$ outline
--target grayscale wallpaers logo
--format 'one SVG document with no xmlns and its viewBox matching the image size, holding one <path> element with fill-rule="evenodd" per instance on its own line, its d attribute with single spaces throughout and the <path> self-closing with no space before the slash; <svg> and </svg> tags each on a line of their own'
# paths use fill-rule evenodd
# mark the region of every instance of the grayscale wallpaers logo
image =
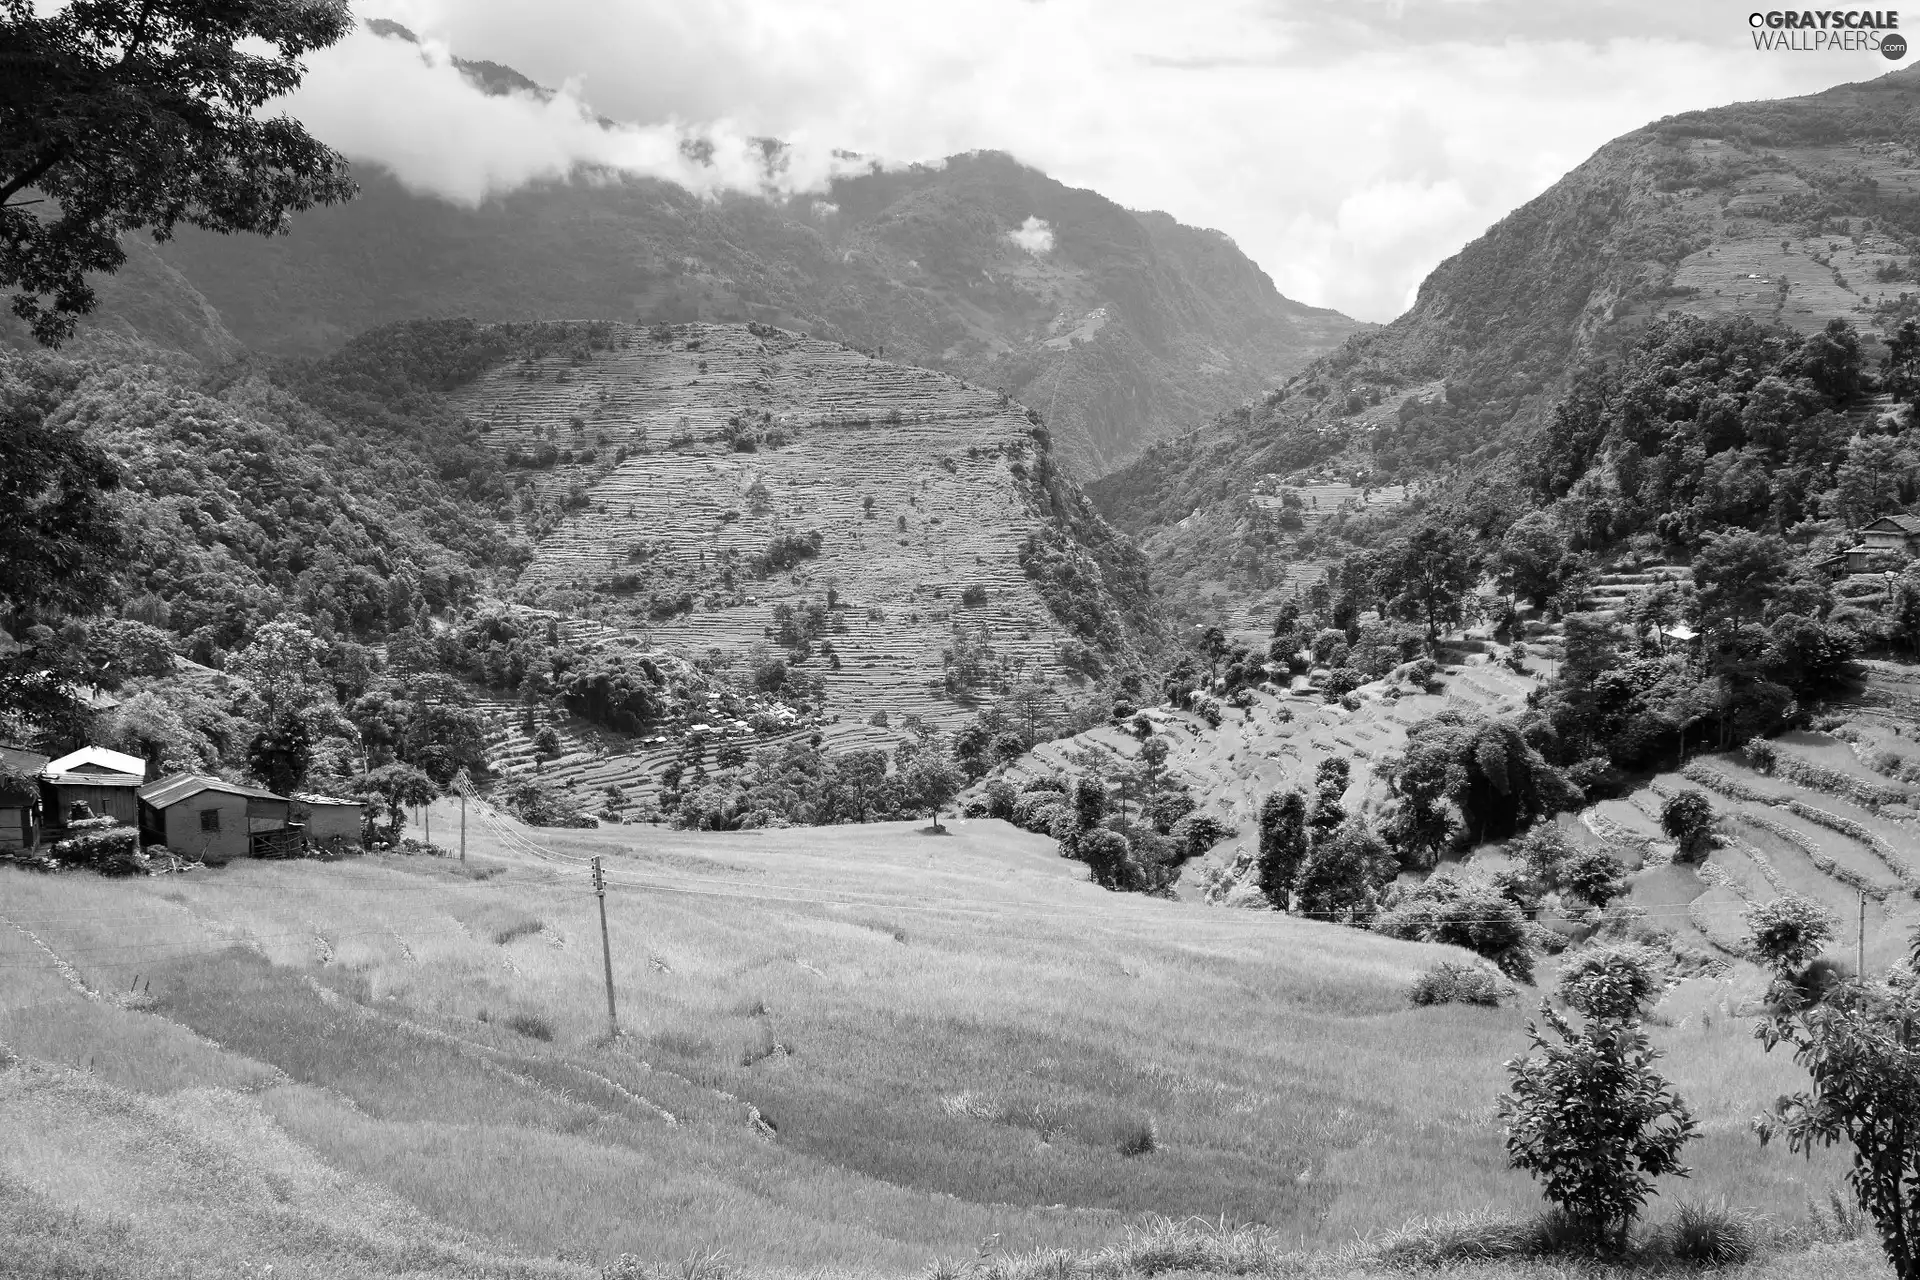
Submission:
<svg viewBox="0 0 1920 1280">
<path fill-rule="evenodd" d="M 1798 11 L 1751 12 L 1748 19 L 1755 49 L 1782 52 L 1878 52 L 1890 60 L 1900 60 L 1907 53 L 1907 41 L 1898 33 L 1899 13 L 1892 10 Z"/>
</svg>

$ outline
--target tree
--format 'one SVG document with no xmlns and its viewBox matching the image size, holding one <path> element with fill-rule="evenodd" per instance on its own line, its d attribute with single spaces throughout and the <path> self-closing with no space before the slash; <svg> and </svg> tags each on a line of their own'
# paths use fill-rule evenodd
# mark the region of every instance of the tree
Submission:
<svg viewBox="0 0 1920 1280">
<path fill-rule="evenodd" d="M 1662 830 L 1676 841 L 1683 859 L 1705 854 L 1714 818 L 1712 807 L 1705 794 L 1695 789 L 1683 789 L 1666 799 L 1662 806 L 1660 818 Z"/>
<path fill-rule="evenodd" d="M 1753 951 L 1779 978 L 1790 982 L 1798 980 L 1832 937 L 1839 921 L 1823 904 L 1800 895 L 1790 893 L 1764 903 L 1749 905 L 1744 914 Z"/>
<path fill-rule="evenodd" d="M 284 796 L 302 787 L 313 764 L 316 743 L 312 725 L 308 717 L 294 712 L 282 712 L 267 723 L 248 745 L 248 768 L 270 790 Z"/>
<path fill-rule="evenodd" d="M 934 832 L 946 830 L 940 825 L 939 812 L 965 784 L 965 778 L 939 734 L 927 732 L 914 739 L 903 743 L 896 749 L 895 762 L 898 781 L 913 807 L 931 812 Z"/>
<path fill-rule="evenodd" d="M 296 713 L 319 699 L 329 686 L 320 663 L 328 647 L 301 622 L 279 621 L 261 627 L 248 647 L 229 660 L 228 672 L 247 684 L 261 706 L 260 722 L 269 726 L 277 724 L 284 715 Z"/>
<path fill-rule="evenodd" d="M 1693 562 L 1693 576 L 1698 589 L 1702 620 L 1710 625 L 1728 626 L 1759 617 L 1769 597 L 1786 580 L 1789 564 L 1789 550 L 1781 536 L 1738 529 L 1705 538 Z"/>
<path fill-rule="evenodd" d="M 1563 888 L 1599 908 L 1604 908 L 1609 901 L 1626 891 L 1628 880 L 1626 870 L 1612 854 L 1603 849 L 1588 849 L 1573 853 L 1558 866 L 1558 881 Z"/>
<path fill-rule="evenodd" d="M 0 47 L 7 49 L 7 74 L 0 78 L 0 287 L 14 291 L 12 309 L 45 345 L 58 345 L 96 301 L 85 275 L 116 270 L 126 259 L 118 237 L 141 228 L 163 242 L 180 222 L 218 232 L 278 233 L 291 212 L 348 198 L 355 192 L 344 158 L 316 141 L 288 115 L 259 120 L 257 110 L 300 85 L 303 55 L 338 42 L 352 27 L 345 4 L 173 0 L 135 5 L 126 0 L 77 0 L 42 16 L 30 0 L 6 0 L 0 11 Z"/>
<path fill-rule="evenodd" d="M 1898 507 L 1902 490 L 1916 469 L 1916 460 L 1912 452 L 1902 447 L 1899 438 L 1883 435 L 1856 435 L 1849 440 L 1845 458 L 1836 471 L 1836 490 L 1842 517 L 1849 525 L 1858 528 L 1894 511 Z"/>
<path fill-rule="evenodd" d="M 1784 1043 L 1810 1078 L 1811 1088 L 1778 1100 L 1772 1111 L 1756 1118 L 1754 1128 L 1762 1143 L 1782 1135 L 1797 1155 L 1845 1141 L 1854 1149 L 1848 1181 L 1860 1206 L 1877 1225 L 1884 1250 L 1899 1280 L 1920 1280 L 1920 1050 L 1913 1033 L 1920 1024 L 1920 992 L 1910 971 L 1896 970 L 1881 981 L 1860 979 L 1843 983 L 1816 1005 L 1796 1000 L 1775 1004 L 1776 1012 L 1756 1026 L 1756 1036 L 1768 1051 Z"/>
<path fill-rule="evenodd" d="M 1425 620 L 1429 644 L 1437 641 L 1440 623 L 1458 623 L 1462 602 L 1479 578 L 1479 567 L 1472 554 L 1466 533 L 1440 523 L 1420 525 L 1409 537 L 1391 544 L 1382 556 L 1375 587 L 1402 615 Z"/>
<path fill-rule="evenodd" d="M 1578 1028 L 1543 1000 L 1540 1015 L 1559 1042 L 1550 1041 L 1532 1021 L 1527 1028 L 1534 1053 L 1505 1063 L 1511 1086 L 1497 1101 L 1511 1166 L 1526 1170 L 1543 1183 L 1546 1197 L 1576 1223 L 1589 1247 L 1600 1250 L 1617 1244 L 1654 1189 L 1652 1177 L 1688 1174 L 1678 1155 L 1697 1127 L 1687 1107 L 1651 1065 L 1661 1054 L 1651 1047 L 1640 1021 L 1640 1004 L 1652 987 L 1645 960 L 1631 947 L 1588 952 L 1562 979 L 1559 992 L 1586 1023 Z"/>
<path fill-rule="evenodd" d="M 1536 607 L 1543 607 L 1556 590 L 1558 583 L 1557 570 L 1566 551 L 1566 540 L 1556 521 L 1547 512 L 1536 510 L 1527 514 L 1508 528 L 1496 553 L 1495 566 L 1500 587 L 1516 598 L 1525 598 Z"/>
<path fill-rule="evenodd" d="M 371 802 L 367 817 L 370 823 L 384 812 L 388 823 L 386 834 L 389 841 L 396 840 L 406 820 L 406 806 L 429 803 L 440 793 L 425 773 L 408 765 L 395 763 L 372 770 L 362 781 L 363 797 Z"/>
<path fill-rule="evenodd" d="M 1309 916 L 1365 926 L 1379 906 L 1379 891 L 1393 876 L 1398 866 L 1381 840 L 1356 817 L 1329 834 L 1315 840 L 1300 868 L 1295 884 L 1301 912 Z"/>
<path fill-rule="evenodd" d="M 1262 891 L 1277 910 L 1288 910 L 1293 884 L 1309 851 L 1306 823 L 1307 809 L 1305 797 L 1297 790 L 1267 794 L 1260 807 L 1258 820 L 1259 838 L 1259 881 Z"/>
</svg>

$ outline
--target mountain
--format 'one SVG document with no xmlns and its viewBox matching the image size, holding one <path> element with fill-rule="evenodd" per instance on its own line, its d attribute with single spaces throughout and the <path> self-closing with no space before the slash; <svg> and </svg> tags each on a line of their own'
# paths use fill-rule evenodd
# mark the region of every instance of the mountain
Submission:
<svg viewBox="0 0 1920 1280">
<path fill-rule="evenodd" d="M 1530 438 L 1582 362 L 1616 356 L 1656 317 L 1674 310 L 1703 315 L 1743 314 L 1810 333 L 1837 316 L 1853 324 L 1876 353 L 1885 330 L 1920 311 L 1915 282 L 1920 256 L 1920 157 L 1912 143 L 1920 120 L 1920 68 L 1800 98 L 1740 104 L 1666 118 L 1619 138 L 1430 273 L 1409 312 L 1381 329 L 1357 334 L 1257 405 L 1230 412 L 1194 432 L 1149 448 L 1139 459 L 1090 485 L 1089 493 L 1114 523 L 1143 542 L 1164 592 L 1191 601 L 1197 589 L 1236 592 L 1293 585 L 1288 563 L 1312 563 L 1319 547 L 1300 548 L 1275 510 L 1280 487 L 1349 481 L 1368 486 L 1479 472 Z"/>
<path fill-rule="evenodd" d="M 1224 234 L 1185 226 L 1165 214 L 1132 212 L 1093 192 L 1071 188 L 1004 154 L 986 152 L 841 178 L 823 192 L 780 198 L 734 195 L 707 200 L 666 182 L 599 172 L 521 189 L 469 209 L 408 190 L 391 172 L 358 163 L 359 199 L 301 215 L 296 234 L 271 240 L 183 231 L 157 255 L 212 312 L 209 322 L 262 353 L 317 355 L 378 324 L 459 315 L 485 322 L 560 318 L 768 323 L 959 375 L 1037 406 L 1047 415 L 1063 466 L 1080 478 L 1102 473 L 1227 404 L 1258 393 L 1364 326 L 1339 313 L 1290 301 Z M 461 62 L 466 76 L 489 93 L 544 93 L 533 81 L 498 63 Z M 169 340 L 136 315 L 145 293 L 103 307 L 103 322 Z M 376 34 L 411 40 L 404 28 L 381 23 Z"/>
</svg>

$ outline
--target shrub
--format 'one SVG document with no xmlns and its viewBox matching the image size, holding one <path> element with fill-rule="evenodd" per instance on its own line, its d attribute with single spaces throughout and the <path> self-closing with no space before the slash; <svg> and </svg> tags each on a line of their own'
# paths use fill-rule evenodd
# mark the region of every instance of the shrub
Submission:
<svg viewBox="0 0 1920 1280">
<path fill-rule="evenodd" d="M 1663 803 L 1660 818 L 1663 831 L 1676 841 L 1683 859 L 1704 856 L 1715 815 L 1705 793 L 1685 788 L 1671 796 Z"/>
<path fill-rule="evenodd" d="M 988 603 L 989 595 L 988 589 L 984 585 L 973 584 L 964 588 L 960 598 L 963 605 L 969 607 L 979 607 Z"/>
<path fill-rule="evenodd" d="M 1481 966 L 1463 962 L 1444 961 L 1416 977 L 1409 991 L 1410 1002 L 1416 1006 L 1458 1003 L 1497 1007 L 1503 997 L 1513 993 L 1513 988 L 1493 972 Z"/>
<path fill-rule="evenodd" d="M 83 830 L 81 834 L 56 841 L 49 850 L 50 856 L 66 865 L 102 868 L 113 859 L 131 859 L 138 852 L 138 833 L 134 828 L 112 825 L 112 819 L 104 819 L 109 825 L 102 828 Z"/>
<path fill-rule="evenodd" d="M 1750 905 L 1744 913 L 1753 949 L 1761 960 L 1783 978 L 1793 979 L 1803 974 L 1833 935 L 1838 923 L 1837 918 L 1822 904 L 1800 895 L 1790 893 L 1765 903 Z"/>
<path fill-rule="evenodd" d="M 1678 1202 L 1673 1220 L 1662 1226 L 1656 1238 L 1656 1247 L 1664 1254 L 1682 1262 L 1701 1267 L 1738 1266 L 1753 1260 L 1761 1246 L 1763 1222 L 1750 1211 L 1730 1207 L 1723 1198 L 1718 1204 L 1687 1198 Z"/>
<path fill-rule="evenodd" d="M 1771 773 L 1777 763 L 1778 749 L 1774 743 L 1764 738 L 1756 736 L 1748 740 L 1744 747 L 1744 753 L 1750 766 L 1760 773 Z"/>
<path fill-rule="evenodd" d="M 1003 819 L 1011 819 L 1019 796 L 1009 782 L 1003 778 L 996 778 L 989 781 L 984 789 L 985 812 L 987 816 Z"/>
<path fill-rule="evenodd" d="M 1135 1157 L 1151 1153 L 1158 1148 L 1158 1139 L 1155 1126 L 1150 1118 L 1126 1122 L 1122 1125 L 1116 1141 L 1116 1149 L 1122 1157 Z"/>
<path fill-rule="evenodd" d="M 1544 1001 L 1539 1014 L 1559 1042 L 1550 1041 L 1533 1022 L 1527 1028 L 1534 1053 L 1507 1062 L 1511 1091 L 1498 1099 L 1510 1162 L 1542 1181 L 1547 1200 L 1568 1215 L 1579 1239 L 1590 1249 L 1617 1245 L 1653 1190 L 1652 1177 L 1688 1174 L 1678 1155 L 1697 1127 L 1686 1106 L 1651 1066 L 1660 1054 L 1650 1046 L 1639 1019 L 1640 985 L 1652 979 L 1635 948 L 1612 948 L 1570 981 L 1563 977 L 1561 993 L 1588 1021 L 1578 1029 Z"/>
<path fill-rule="evenodd" d="M 1202 855 L 1232 834 L 1232 829 L 1209 815 L 1189 812 L 1172 823 L 1168 833 L 1175 842 L 1180 856 L 1188 859 Z"/>
<path fill-rule="evenodd" d="M 1030 790 L 1018 796 L 1013 804 L 1010 815 L 1011 821 L 1023 830 L 1040 833 L 1049 833 L 1056 811 L 1069 812 L 1063 797 L 1058 791 L 1044 790 Z"/>
<path fill-rule="evenodd" d="M 1603 907 L 1626 890 L 1628 881 L 1626 869 L 1606 850 L 1593 849 L 1578 851 L 1561 863 L 1558 869 L 1558 882 L 1563 888 L 1596 907 Z"/>
<path fill-rule="evenodd" d="M 516 1012 L 503 1020 L 503 1024 L 516 1033 L 525 1037 L 550 1043 L 554 1038 L 554 1031 L 550 1023 L 543 1017 L 537 1014 L 528 1012 Z"/>
</svg>

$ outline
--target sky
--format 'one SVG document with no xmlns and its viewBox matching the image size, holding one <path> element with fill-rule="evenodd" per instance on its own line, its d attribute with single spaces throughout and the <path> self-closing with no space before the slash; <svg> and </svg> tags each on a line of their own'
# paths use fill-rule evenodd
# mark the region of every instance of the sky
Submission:
<svg viewBox="0 0 1920 1280">
<path fill-rule="evenodd" d="M 1736 101 L 1797 95 L 1905 67 L 1873 51 L 1756 51 L 1746 5 L 1717 0 L 1569 4 L 1553 0 L 513 0 L 355 0 L 359 18 L 390 17 L 421 34 L 427 52 L 364 31 L 308 58 L 308 78 L 287 106 L 315 135 L 354 158 L 382 161 L 413 188 L 468 205 L 588 163 L 670 178 L 706 190 L 759 183 L 747 139 L 773 135 L 792 145 L 788 190 L 822 189 L 848 150 L 891 163 L 928 162 L 977 148 L 1004 150 L 1066 183 L 1227 233 L 1292 298 L 1382 323 L 1406 310 L 1428 271 L 1616 136 L 1662 116 Z M 506 64 L 562 92 L 555 99 L 484 98 L 445 63 L 447 53 Z M 713 168 L 688 166 L 678 144 L 692 134 L 716 141 Z M 596 113 L 625 123 L 611 132 L 591 123 Z"/>
</svg>

